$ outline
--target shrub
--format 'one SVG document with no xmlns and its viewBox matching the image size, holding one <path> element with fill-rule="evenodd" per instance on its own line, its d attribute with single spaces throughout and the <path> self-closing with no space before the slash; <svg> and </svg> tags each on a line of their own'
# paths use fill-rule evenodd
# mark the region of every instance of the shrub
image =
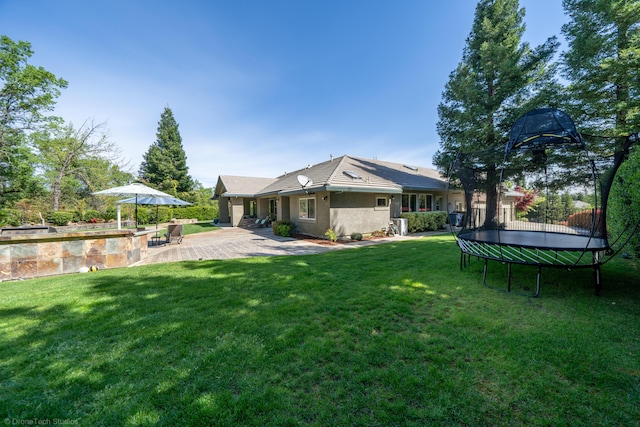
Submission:
<svg viewBox="0 0 640 427">
<path fill-rule="evenodd" d="M 137 215 L 137 223 L 140 224 L 150 224 L 148 209 L 138 206 Z"/>
<path fill-rule="evenodd" d="M 106 208 L 108 209 L 101 214 L 101 218 L 106 221 L 116 219 L 117 215 L 116 209 L 114 208 Z"/>
<path fill-rule="evenodd" d="M 82 216 L 81 215 L 81 220 L 86 221 L 88 221 L 94 218 L 100 218 L 101 216 L 100 212 L 99 212 L 96 210 L 86 210 Z"/>
<path fill-rule="evenodd" d="M 0 226 L 4 226 L 7 225 L 16 227 L 20 225 L 21 221 L 21 213 L 19 210 L 11 209 L 0 209 Z"/>
<path fill-rule="evenodd" d="M 407 220 L 408 231 L 412 233 L 424 231 L 434 231 L 443 228 L 446 222 L 447 216 L 446 212 L 438 211 L 433 212 L 422 212 L 402 213 L 400 218 L 406 218 Z"/>
<path fill-rule="evenodd" d="M 628 241 L 628 250 L 633 251 L 636 256 L 640 257 L 640 229 L 633 234 L 636 224 L 640 224 L 640 150 L 636 147 L 631 152 L 628 159 L 620 167 L 614 179 L 607 207 L 607 221 L 612 239 L 619 239 L 620 244 L 624 243 Z"/>
<path fill-rule="evenodd" d="M 274 235 L 278 236 L 287 237 L 291 236 L 296 226 L 289 220 L 282 220 L 280 221 L 276 221 L 272 222 L 272 228 Z"/>
<path fill-rule="evenodd" d="M 351 233 L 350 238 L 351 236 L 351 240 L 357 240 L 359 241 L 363 239 L 363 235 L 361 233 L 357 233 L 353 232 L 355 233 Z"/>
<path fill-rule="evenodd" d="M 337 236 L 334 229 L 333 228 L 329 228 L 324 234 L 327 239 L 333 242 L 336 242 L 337 240 Z"/>
<path fill-rule="evenodd" d="M 174 218 L 189 219 L 195 218 L 199 221 L 208 221 L 213 219 L 219 216 L 218 210 L 218 206 L 187 206 L 175 208 L 172 210 Z"/>
<path fill-rule="evenodd" d="M 47 221 L 57 226 L 64 226 L 73 221 L 74 217 L 77 216 L 75 212 L 56 211 L 48 213 L 47 217 Z"/>
</svg>

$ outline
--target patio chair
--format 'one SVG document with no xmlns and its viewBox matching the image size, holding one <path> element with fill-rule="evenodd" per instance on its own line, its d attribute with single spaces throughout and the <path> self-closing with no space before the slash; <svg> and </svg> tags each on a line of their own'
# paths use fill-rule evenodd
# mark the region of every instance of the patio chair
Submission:
<svg viewBox="0 0 640 427">
<path fill-rule="evenodd" d="M 183 228 L 182 224 L 170 224 L 167 229 L 167 233 L 164 235 L 166 239 L 166 243 L 171 244 L 169 243 L 177 242 L 179 245 L 182 241 L 183 237 Z"/>
</svg>

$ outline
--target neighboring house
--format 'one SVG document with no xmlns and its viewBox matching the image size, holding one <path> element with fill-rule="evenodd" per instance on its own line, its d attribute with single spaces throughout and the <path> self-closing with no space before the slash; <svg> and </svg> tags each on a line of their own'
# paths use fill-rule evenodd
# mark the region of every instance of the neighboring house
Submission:
<svg viewBox="0 0 640 427">
<path fill-rule="evenodd" d="M 268 216 L 273 220 L 291 220 L 300 233 L 322 237 L 327 229 L 333 228 L 338 236 L 347 236 L 354 232 L 367 233 L 389 226 L 390 219 L 399 217 L 404 212 L 446 211 L 448 205 L 455 206 L 464 202 L 464 194 L 459 191 L 448 195 L 451 200 L 447 201 L 447 180 L 433 169 L 370 159 L 343 156 L 283 175 L 275 179 L 231 176 L 220 176 L 214 192 L 214 198 L 219 200 L 220 222 L 237 226 L 242 218 L 248 216 L 262 218 Z"/>
</svg>

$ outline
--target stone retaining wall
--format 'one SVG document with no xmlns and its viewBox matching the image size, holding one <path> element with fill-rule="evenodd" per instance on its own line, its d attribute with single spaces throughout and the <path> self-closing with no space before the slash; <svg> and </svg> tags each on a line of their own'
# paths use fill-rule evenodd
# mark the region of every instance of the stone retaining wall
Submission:
<svg viewBox="0 0 640 427">
<path fill-rule="evenodd" d="M 78 272 L 81 267 L 88 267 L 95 266 L 101 269 L 119 267 L 124 267 L 145 259 L 147 255 L 147 233 L 135 233 L 131 230 L 111 230 L 105 231 L 78 233 L 56 233 L 6 236 L 0 236 L 0 280 L 9 280 L 72 273 Z"/>
</svg>

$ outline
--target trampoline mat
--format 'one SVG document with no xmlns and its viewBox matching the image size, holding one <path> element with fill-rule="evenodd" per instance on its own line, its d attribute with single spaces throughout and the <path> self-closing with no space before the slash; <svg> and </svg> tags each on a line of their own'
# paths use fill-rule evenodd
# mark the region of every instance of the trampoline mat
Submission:
<svg viewBox="0 0 640 427">
<path fill-rule="evenodd" d="M 538 231 L 502 230 L 482 230 L 480 231 L 463 231 L 456 237 L 459 239 L 476 242 L 490 244 L 549 250 L 581 251 L 585 250 L 594 252 L 609 249 L 606 239 L 598 238 L 588 236 L 560 233 L 553 233 Z"/>
</svg>

